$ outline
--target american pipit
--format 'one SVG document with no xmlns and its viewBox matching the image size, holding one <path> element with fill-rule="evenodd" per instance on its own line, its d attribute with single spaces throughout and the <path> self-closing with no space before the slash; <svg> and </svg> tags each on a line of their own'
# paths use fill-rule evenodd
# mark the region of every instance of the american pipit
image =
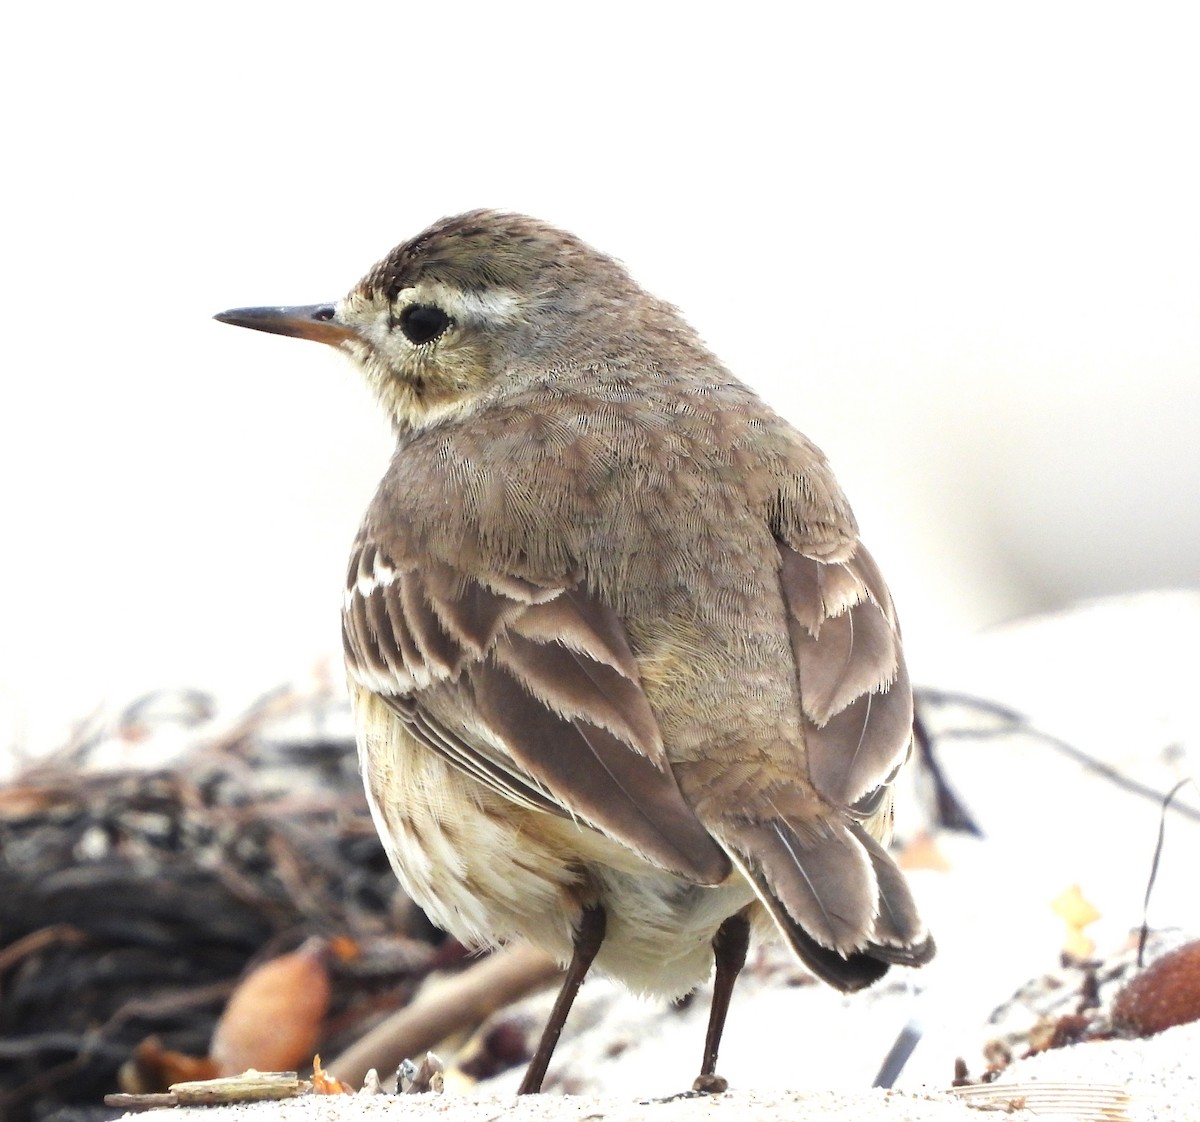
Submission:
<svg viewBox="0 0 1200 1122">
<path fill-rule="evenodd" d="M 403 886 L 437 923 L 469 944 L 493 944 L 524 936 L 571 966 L 521 1090 L 538 1091 L 575 992 L 592 962 L 639 992 L 678 996 L 717 970 L 699 1087 L 712 1087 L 724 1017 L 753 923 L 778 930 L 814 974 L 847 992 L 873 983 L 893 964 L 921 965 L 934 951 L 902 876 L 884 849 L 892 825 L 891 783 L 909 751 L 913 705 L 891 598 L 823 454 L 722 367 L 673 308 L 639 289 L 620 265 L 568 234 L 526 217 L 482 211 L 444 220 L 392 251 L 338 304 L 228 311 L 221 321 L 328 343 L 350 353 L 393 422 L 398 446 L 353 547 L 343 607 L 345 650 L 365 783 L 376 824 Z"/>
</svg>

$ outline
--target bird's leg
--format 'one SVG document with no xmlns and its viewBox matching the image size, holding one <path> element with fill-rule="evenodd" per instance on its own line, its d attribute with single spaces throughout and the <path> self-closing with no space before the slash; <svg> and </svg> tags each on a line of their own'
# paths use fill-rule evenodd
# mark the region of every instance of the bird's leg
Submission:
<svg viewBox="0 0 1200 1122">
<path fill-rule="evenodd" d="M 555 1004 L 518 1091 L 522 1095 L 540 1091 L 550 1060 L 578 991 L 605 937 L 606 914 L 600 905 L 590 905 L 583 909 L 573 940 L 573 954 Z"/>
<path fill-rule="evenodd" d="M 715 1074 L 718 1052 L 735 982 L 745 963 L 749 943 L 750 925 L 744 910 L 728 917 L 719 928 L 712 942 L 715 964 L 715 976 L 701 1072 L 693 1084 L 693 1091 L 707 1093 L 724 1091 L 727 1087 L 727 1080 Z"/>
</svg>

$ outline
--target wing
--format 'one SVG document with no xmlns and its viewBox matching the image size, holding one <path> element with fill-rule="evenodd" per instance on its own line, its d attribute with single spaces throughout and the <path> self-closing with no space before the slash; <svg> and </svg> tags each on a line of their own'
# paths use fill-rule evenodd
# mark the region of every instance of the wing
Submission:
<svg viewBox="0 0 1200 1122">
<path fill-rule="evenodd" d="M 357 683 L 384 698 L 418 741 L 489 788 L 525 807 L 575 818 L 630 847 L 654 863 L 704 885 L 719 883 L 730 873 L 730 860 L 686 804 L 667 761 L 658 725 L 643 692 L 622 623 L 610 609 L 578 587 L 548 587 L 502 575 L 470 576 L 438 561 L 400 568 L 369 540 L 359 541 L 351 560 L 343 613 L 343 633 L 348 671 Z"/>
<path fill-rule="evenodd" d="M 821 562 L 780 544 L 780 576 L 798 677 L 808 765 L 813 786 L 833 804 L 851 808 L 864 817 L 879 807 L 896 772 L 908 756 L 912 727 L 912 692 L 902 656 L 898 626 L 889 593 L 871 555 L 860 544 L 846 561 Z"/>
<path fill-rule="evenodd" d="M 780 580 L 796 667 L 809 780 L 827 803 L 814 807 L 803 796 L 788 803 L 781 794 L 770 805 L 775 813 L 733 823 L 729 834 L 737 862 L 802 960 L 821 978 L 843 990 L 856 990 L 877 980 L 892 962 L 916 966 L 929 960 L 935 950 L 900 871 L 877 840 L 890 834 L 890 785 L 909 751 L 912 723 L 912 698 L 891 599 L 871 556 L 859 545 L 841 559 L 817 560 L 779 542 Z"/>
</svg>

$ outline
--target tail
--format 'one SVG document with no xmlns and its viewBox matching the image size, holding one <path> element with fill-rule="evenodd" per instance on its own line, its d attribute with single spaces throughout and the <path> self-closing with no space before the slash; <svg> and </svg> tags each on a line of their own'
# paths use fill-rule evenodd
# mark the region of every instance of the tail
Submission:
<svg viewBox="0 0 1200 1122">
<path fill-rule="evenodd" d="M 892 964 L 918 966 L 930 961 L 936 948 L 918 913 L 902 874 L 883 847 L 854 820 L 822 818 L 804 823 L 777 817 L 770 820 L 731 824 L 725 839 L 731 855 L 799 958 L 820 979 L 844 992 L 859 990 L 879 980 Z"/>
</svg>

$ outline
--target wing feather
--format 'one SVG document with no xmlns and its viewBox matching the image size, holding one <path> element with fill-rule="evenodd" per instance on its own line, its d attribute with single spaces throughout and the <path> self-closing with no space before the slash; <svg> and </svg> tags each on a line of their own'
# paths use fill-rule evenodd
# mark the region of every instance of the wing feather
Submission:
<svg viewBox="0 0 1200 1122">
<path fill-rule="evenodd" d="M 860 544 L 849 559 L 831 563 L 808 557 L 780 543 L 780 583 L 787 609 L 790 636 L 796 664 L 810 778 L 819 792 L 836 805 L 849 806 L 870 796 L 876 788 L 887 784 L 908 751 L 911 738 L 912 710 L 911 688 L 901 655 L 899 632 L 889 594 L 870 555 Z"/>
<path fill-rule="evenodd" d="M 850 554 L 821 560 L 779 542 L 780 581 L 796 668 L 804 751 L 810 780 L 819 798 L 803 797 L 803 791 L 776 792 L 756 816 L 727 817 L 722 836 L 732 856 L 800 958 L 824 980 L 848 992 L 873 983 L 894 963 L 918 965 L 931 958 L 934 948 L 901 873 L 877 839 L 890 831 L 891 784 L 908 752 L 912 726 L 912 698 L 891 598 L 869 554 L 860 545 Z"/>
<path fill-rule="evenodd" d="M 349 674 L 361 685 L 382 696 L 420 742 L 494 791 L 522 805 L 579 819 L 625 844 L 658 865 L 703 884 L 720 883 L 731 871 L 730 861 L 686 803 L 668 763 L 656 719 L 643 692 L 622 623 L 613 611 L 579 588 L 549 588 L 514 577 L 489 575 L 477 580 L 440 563 L 427 569 L 399 568 L 372 542 L 363 540 L 352 558 L 343 615 L 343 632 Z"/>
<path fill-rule="evenodd" d="M 665 758 L 656 720 L 637 680 L 625 677 L 610 666 L 562 644 L 534 642 L 510 630 L 496 645 L 493 657 L 509 672 L 543 705 L 565 718 L 578 718 L 611 731 L 661 768 Z"/>
</svg>

